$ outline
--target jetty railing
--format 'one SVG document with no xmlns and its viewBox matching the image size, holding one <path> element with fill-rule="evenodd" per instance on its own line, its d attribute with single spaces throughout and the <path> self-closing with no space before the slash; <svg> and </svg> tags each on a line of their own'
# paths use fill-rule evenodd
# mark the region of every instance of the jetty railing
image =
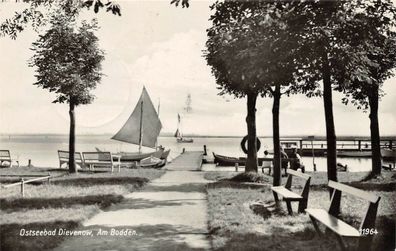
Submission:
<svg viewBox="0 0 396 251">
<path fill-rule="evenodd" d="M 48 180 L 48 184 L 50 184 L 50 180 L 51 176 L 49 172 L 48 175 L 26 180 L 25 179 L 23 176 L 20 181 L 15 183 L 4 185 L 2 185 L 2 188 L 8 188 L 20 185 L 21 187 L 21 196 L 24 197 L 25 193 L 25 184 L 31 183 L 32 182 L 44 180 Z"/>
</svg>

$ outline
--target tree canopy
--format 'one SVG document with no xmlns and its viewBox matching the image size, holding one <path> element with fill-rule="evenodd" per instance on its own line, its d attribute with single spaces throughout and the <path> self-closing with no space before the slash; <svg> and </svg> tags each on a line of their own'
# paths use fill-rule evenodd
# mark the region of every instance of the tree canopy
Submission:
<svg viewBox="0 0 396 251">
<path fill-rule="evenodd" d="M 347 35 L 351 44 L 349 56 L 350 58 L 349 64 L 345 66 L 345 73 L 338 75 L 339 81 L 345 84 L 336 89 L 346 94 L 342 101 L 345 104 L 351 103 L 359 109 L 367 110 L 369 107 L 369 96 L 375 95 L 379 98 L 384 94 L 381 89 L 382 85 L 386 79 L 394 75 L 393 69 L 396 67 L 396 7 L 389 1 L 370 1 L 361 6 L 361 11 L 355 14 L 355 18 L 349 22 L 360 32 L 355 32 Z M 374 89 L 378 89 L 378 93 L 375 92 Z"/>
<path fill-rule="evenodd" d="M 35 53 L 29 65 L 36 68 L 36 75 L 37 80 L 34 84 L 51 92 L 56 93 L 56 99 L 52 102 L 57 103 L 73 103 L 77 105 L 89 103 L 94 99 L 90 91 L 94 89 L 101 78 L 101 63 L 104 58 L 104 53 L 98 47 L 98 39 L 94 33 L 97 28 L 97 24 L 94 20 L 92 23 L 84 22 L 77 29 L 75 23 L 71 17 L 63 15 L 55 15 L 51 21 L 51 27 L 44 35 L 40 35 L 38 40 L 33 43 L 32 49 Z"/>
<path fill-rule="evenodd" d="M 7 19 L 2 23 L 0 23 L 0 36 L 8 36 L 15 40 L 18 34 L 24 30 L 30 22 L 33 29 L 37 31 L 39 27 L 45 25 L 49 19 L 48 15 L 44 14 L 46 12 L 56 5 L 56 8 L 62 8 L 63 10 L 71 15 L 77 14 L 79 10 L 84 8 L 91 9 L 96 13 L 103 9 L 115 15 L 122 16 L 121 7 L 116 1 L 110 0 L 86 0 L 22 0 L 30 5 L 23 10 L 16 12 L 14 16 Z M 181 4 L 182 8 L 188 8 L 190 5 L 188 0 L 171 0 L 171 3 L 177 7 Z"/>
<path fill-rule="evenodd" d="M 103 0 L 23 0 L 24 3 L 29 5 L 21 11 L 16 12 L 14 16 L 7 19 L 2 23 L 0 25 L 0 36 L 8 36 L 16 40 L 17 35 L 25 29 L 29 23 L 32 27 L 35 31 L 49 22 L 53 13 L 60 9 L 71 16 L 77 15 L 82 8 L 92 9 L 96 14 L 102 9 L 115 15 L 121 16 L 121 8 L 119 4 L 114 1 L 107 0 L 105 4 Z"/>
</svg>

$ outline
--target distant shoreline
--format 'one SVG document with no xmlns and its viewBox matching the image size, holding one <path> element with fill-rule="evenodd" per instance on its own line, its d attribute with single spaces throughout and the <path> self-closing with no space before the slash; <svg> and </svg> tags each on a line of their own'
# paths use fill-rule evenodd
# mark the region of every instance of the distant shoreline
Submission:
<svg viewBox="0 0 396 251">
<path fill-rule="evenodd" d="M 68 137 L 68 134 L 44 133 L 18 133 L 6 134 L 2 133 L 0 136 L 1 138 L 10 137 L 19 137 L 23 136 L 38 137 Z M 201 138 L 242 138 L 245 136 L 239 135 L 203 135 L 185 134 L 184 137 Z M 362 136 L 340 135 L 342 136 L 337 136 L 337 140 L 342 141 L 358 140 L 369 141 L 371 136 Z M 295 140 L 305 140 L 303 141 L 311 140 L 312 135 L 287 135 L 279 137 L 282 139 Z M 105 136 L 110 138 L 114 135 L 109 133 L 105 133 L 103 134 L 76 134 L 76 137 Z M 382 136 L 380 139 L 384 141 L 389 140 L 396 141 L 396 135 L 387 136 Z M 326 137 L 322 135 L 314 135 L 312 139 L 315 141 L 322 141 L 326 140 Z M 165 133 L 158 136 L 166 138 L 174 137 L 173 133 Z M 260 138 L 272 138 L 272 136 L 257 136 Z"/>
</svg>

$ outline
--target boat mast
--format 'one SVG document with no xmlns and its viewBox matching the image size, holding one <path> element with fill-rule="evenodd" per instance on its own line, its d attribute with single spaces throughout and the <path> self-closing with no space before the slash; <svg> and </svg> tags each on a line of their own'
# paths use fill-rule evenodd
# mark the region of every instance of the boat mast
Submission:
<svg viewBox="0 0 396 251">
<path fill-rule="evenodd" d="M 181 117 L 179 113 L 178 114 L 178 128 L 177 126 L 178 134 L 178 138 L 182 138 L 181 127 Z"/>
<path fill-rule="evenodd" d="M 160 109 L 160 97 L 159 99 L 157 112 L 157 113 L 159 119 Z M 158 148 L 158 136 L 155 142 L 155 148 L 157 151 Z"/>
<path fill-rule="evenodd" d="M 139 142 L 139 153 L 141 153 L 142 144 L 143 136 L 143 99 L 141 102 L 141 107 L 140 122 L 140 127 Z"/>
</svg>

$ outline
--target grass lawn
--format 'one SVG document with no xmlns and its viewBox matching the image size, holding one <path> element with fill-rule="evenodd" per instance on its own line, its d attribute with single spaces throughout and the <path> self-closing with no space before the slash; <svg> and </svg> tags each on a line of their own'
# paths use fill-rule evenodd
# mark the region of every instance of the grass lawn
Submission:
<svg viewBox="0 0 396 251">
<path fill-rule="evenodd" d="M 19 186 L 1 189 L 0 196 L 0 235 L 1 239 L 0 250 L 46 250 L 54 248 L 64 240 L 65 236 L 30 237 L 20 236 L 21 229 L 27 229 L 37 230 L 61 228 L 72 230 L 78 227 L 81 222 L 100 212 L 100 210 L 123 200 L 123 195 L 135 191 L 151 180 L 160 177 L 166 171 L 149 169 L 121 169 L 120 173 L 116 172 L 112 173 L 99 169 L 95 172 L 81 172 L 77 174 L 68 174 L 67 170 L 44 168 L 24 167 L 0 169 L 0 181 L 2 185 L 18 181 L 20 177 L 14 175 L 45 175 L 49 172 L 52 178 L 49 184 L 45 181 L 25 185 L 25 195 L 22 199 Z"/>
<path fill-rule="evenodd" d="M 274 199 L 270 189 L 272 181 L 271 177 L 266 177 L 271 181 L 258 186 L 252 186 L 241 183 L 225 181 L 221 181 L 208 185 L 207 189 L 208 197 L 208 204 L 209 230 L 212 235 L 214 250 L 340 250 L 335 236 L 329 232 L 324 239 L 318 237 L 308 216 L 304 214 L 289 216 L 284 202 L 280 203 L 278 207 L 273 206 Z M 377 215 L 376 226 L 378 233 L 374 238 L 372 250 L 394 250 L 395 244 L 396 196 L 393 173 L 385 171 L 382 178 L 369 182 L 359 182 L 360 186 L 366 190 L 372 190 L 373 184 L 377 184 L 372 192 L 381 196 L 380 204 Z M 351 196 L 343 196 L 341 204 L 343 220 L 358 228 L 369 203 Z M 310 192 L 308 206 L 310 208 L 323 208 L 327 210 L 330 203 L 328 191 L 324 185 L 327 181 L 325 173 L 314 173 L 312 180 L 313 186 Z M 339 177 L 340 181 L 355 184 L 364 177 L 365 173 L 340 173 Z M 235 176 L 236 172 L 208 172 L 205 177 L 213 180 L 228 179 Z M 297 204 L 293 204 L 293 211 L 297 211 Z M 297 181 L 295 190 L 301 187 Z M 354 245 L 354 240 L 347 242 Z"/>
</svg>

